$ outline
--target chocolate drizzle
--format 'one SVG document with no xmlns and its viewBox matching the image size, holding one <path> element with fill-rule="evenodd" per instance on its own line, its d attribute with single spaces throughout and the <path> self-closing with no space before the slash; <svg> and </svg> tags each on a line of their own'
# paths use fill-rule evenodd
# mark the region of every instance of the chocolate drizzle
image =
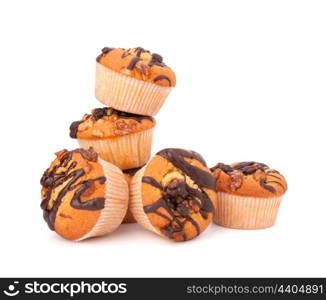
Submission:
<svg viewBox="0 0 326 300">
<path fill-rule="evenodd" d="M 121 54 L 121 58 L 123 59 L 131 55 L 132 54 L 134 54 L 134 56 L 127 67 L 127 70 L 133 70 L 136 64 L 141 58 L 142 53 L 149 53 L 150 55 L 150 51 L 146 50 L 145 49 L 141 47 L 136 47 L 138 48 L 130 49 L 132 48 L 126 49 L 121 49 L 125 51 Z M 148 67 L 151 67 L 155 65 L 157 66 L 164 67 L 166 66 L 164 62 L 163 61 L 163 57 L 157 53 L 153 53 L 152 55 L 151 53 L 151 59 L 149 63 L 148 62 Z M 116 48 L 103 47 L 102 52 L 98 57 L 97 55 L 96 61 L 99 62 L 102 57 L 107 53 L 115 49 Z M 166 79 L 170 81 L 170 79 L 166 78 L 164 79 Z"/>
<path fill-rule="evenodd" d="M 153 121 L 153 118 L 149 116 L 142 115 L 125 112 L 113 109 L 114 108 L 104 107 L 103 108 L 99 108 L 93 109 L 92 113 L 92 117 L 93 117 L 95 121 L 97 121 L 102 118 L 106 116 L 109 116 L 115 113 L 116 113 L 119 118 L 128 119 L 133 119 L 138 122 L 140 122 L 145 119 L 152 121 Z"/>
<path fill-rule="evenodd" d="M 154 178 L 148 176 L 144 176 L 142 179 L 142 182 L 147 183 L 160 190 L 163 191 L 163 189 L 162 185 L 157 182 Z"/>
<path fill-rule="evenodd" d="M 163 63 L 163 57 L 160 55 L 156 53 L 153 53 L 152 56 L 152 62 L 156 62 Z"/>
<path fill-rule="evenodd" d="M 128 70 L 133 70 L 136 64 L 140 59 L 138 56 L 134 56 L 136 57 L 133 57 L 127 67 Z"/>
<path fill-rule="evenodd" d="M 260 186 L 265 189 L 271 192 L 272 193 L 276 193 L 276 191 L 274 187 L 270 185 L 268 185 L 265 178 L 261 178 L 259 181 Z"/>
<path fill-rule="evenodd" d="M 71 206 L 76 209 L 87 210 L 100 210 L 104 208 L 105 198 L 99 197 L 85 201 L 81 201 L 81 197 L 85 195 L 93 186 L 94 182 L 98 181 L 100 184 L 104 184 L 106 180 L 105 176 L 81 181 L 77 183 L 80 178 L 86 174 L 83 168 L 72 170 L 77 166 L 77 162 L 72 160 L 73 153 L 76 152 L 80 153 L 85 159 L 89 159 L 90 161 L 94 161 L 95 157 L 92 150 L 77 149 L 73 151 L 62 150 L 65 152 L 61 158 L 58 164 L 53 167 L 51 171 L 48 168 L 44 173 L 40 182 L 45 190 L 45 194 L 41 203 L 41 207 L 43 210 L 43 216 L 48 225 L 51 230 L 54 230 L 57 212 L 62 202 L 62 199 L 66 196 L 68 192 L 75 190 L 70 202 Z M 59 192 L 56 198 L 52 200 L 53 195 L 52 194 L 53 190 L 64 184 L 65 185 Z M 52 202 L 52 207 L 49 207 L 50 202 Z M 60 168 L 66 168 L 63 172 Z"/>
<path fill-rule="evenodd" d="M 104 108 L 99 108 L 93 109 L 92 114 L 91 114 L 95 121 L 97 121 L 105 116 L 109 115 L 108 114 L 108 112 L 109 108 L 107 107 L 102 107 Z"/>
<path fill-rule="evenodd" d="M 114 48 L 105 47 L 103 48 L 102 48 L 101 52 L 102 52 L 101 54 L 97 56 L 96 60 L 98 63 L 101 58 L 102 57 L 107 53 L 108 53 L 114 49 Z"/>
<path fill-rule="evenodd" d="M 186 221 L 190 222 L 195 227 L 197 235 L 201 234 L 199 225 L 191 216 L 192 213 L 199 213 L 203 219 L 208 219 L 208 213 L 214 213 L 214 206 L 211 200 L 203 188 L 207 188 L 215 191 L 215 181 L 213 175 L 210 173 L 190 164 L 186 159 L 195 159 L 200 162 L 206 167 L 206 163 L 198 153 L 192 151 L 190 152 L 180 149 L 165 149 L 156 154 L 163 157 L 170 162 L 184 174 L 190 177 L 199 188 L 199 189 L 189 186 L 185 181 L 178 179 L 174 179 L 165 186 L 163 186 L 152 177 L 146 176 L 142 177 L 142 182 L 148 184 L 161 191 L 161 199 L 150 205 L 144 206 L 144 213 L 153 213 L 167 220 L 169 223 L 161 229 L 162 233 L 172 239 L 179 236 L 184 240 L 189 239 L 183 231 Z M 167 214 L 164 214 L 160 208 L 163 208 Z"/>
<path fill-rule="evenodd" d="M 93 147 L 91 147 L 87 150 L 83 149 L 84 148 L 75 149 L 74 152 L 80 153 L 84 159 L 89 160 L 87 161 L 97 162 L 98 158 L 98 154 L 94 151 Z"/>
<path fill-rule="evenodd" d="M 135 49 L 137 58 L 138 57 L 140 57 L 143 52 L 149 52 L 147 51 L 143 48 L 142 47 L 138 47 L 136 48 Z"/>
<path fill-rule="evenodd" d="M 70 128 L 70 137 L 73 138 L 77 138 L 77 134 L 79 125 L 85 121 L 83 120 L 79 121 L 76 121 L 71 124 L 69 130 Z"/>
<path fill-rule="evenodd" d="M 143 120 L 148 120 L 152 122 L 153 122 L 153 118 L 150 116 L 148 116 L 136 114 L 126 112 L 115 110 L 117 114 L 120 118 L 127 119 L 132 119 L 138 122 L 141 122 Z"/>
<path fill-rule="evenodd" d="M 149 77 L 151 67 L 156 66 L 164 67 L 166 66 L 163 60 L 162 56 L 156 53 L 151 54 L 150 51 L 146 50 L 140 46 L 135 48 L 131 48 L 127 49 L 121 48 L 118 50 L 122 50 L 121 59 L 125 59 L 126 57 L 131 56 L 129 63 L 124 70 L 126 75 L 130 75 L 130 71 L 135 70 L 141 74 L 141 78 L 144 80 Z M 153 81 L 154 83 L 161 80 L 168 80 L 169 86 L 173 86 L 170 78 L 164 75 L 154 77 Z M 113 50 L 114 48 L 103 47 L 101 54 L 95 59 L 99 62 L 102 57 L 107 53 Z M 145 53 L 148 55 L 141 55 Z"/>
<path fill-rule="evenodd" d="M 194 166 L 188 163 L 185 158 L 191 159 L 195 159 L 202 163 L 206 167 L 206 163 L 201 155 L 193 151 L 188 151 L 180 149 L 164 149 L 156 154 L 165 158 L 191 178 L 195 183 L 201 187 L 204 187 L 215 191 L 216 190 L 214 177 L 211 173 Z"/>
<path fill-rule="evenodd" d="M 283 190 L 286 191 L 287 187 L 282 184 L 282 178 L 274 174 L 280 174 L 278 171 L 271 169 L 265 164 L 252 161 L 247 162 L 242 162 L 232 166 L 221 163 L 218 164 L 210 170 L 214 172 L 217 168 L 221 170 L 230 176 L 247 176 L 251 175 L 255 176 L 255 174 L 261 175 L 259 181 L 259 185 L 270 192 L 275 194 L 276 190 L 274 186 L 270 185 L 272 183 L 276 184 L 282 187 Z M 272 177 L 280 181 L 272 180 L 268 180 L 268 177 Z M 237 188 L 242 184 L 240 184 Z"/>
<path fill-rule="evenodd" d="M 169 82 L 169 86 L 173 86 L 172 85 L 170 78 L 164 75 L 160 75 L 158 76 L 153 79 L 153 83 L 154 82 L 161 80 L 167 80 Z"/>
<path fill-rule="evenodd" d="M 94 179 L 90 179 L 86 180 L 80 182 L 80 188 L 76 190 L 71 201 L 71 206 L 76 209 L 89 210 L 96 210 L 103 209 L 104 207 L 105 202 L 105 198 L 101 197 L 94 198 L 84 202 L 81 202 L 81 197 L 87 190 L 92 188 L 93 184 L 97 181 L 101 184 L 104 184 L 106 180 L 106 177 L 102 176 Z"/>
<path fill-rule="evenodd" d="M 154 53 L 152 54 L 152 58 L 149 64 L 149 66 L 157 65 L 158 66 L 164 67 L 166 65 L 163 62 L 163 57 L 161 55 Z"/>
<path fill-rule="evenodd" d="M 141 47 L 139 47 L 132 49 L 128 49 L 122 53 L 121 58 L 124 58 L 132 54 L 129 52 L 132 50 L 136 51 L 135 52 L 135 56 L 131 61 L 128 67 L 127 68 L 128 70 L 132 70 L 137 62 L 141 59 L 141 57 L 142 53 L 147 52 L 145 53 L 150 53 L 150 51 L 146 50 L 145 49 Z M 166 66 L 163 61 L 163 57 L 160 55 L 156 53 L 151 54 L 152 57 L 151 60 L 148 65 L 150 67 L 154 65 L 164 67 Z"/>
<path fill-rule="evenodd" d="M 123 170 L 121 171 L 125 174 L 128 174 L 129 176 L 133 176 L 138 172 L 136 171 L 140 170 L 143 166 L 139 167 L 133 168 Z"/>
</svg>

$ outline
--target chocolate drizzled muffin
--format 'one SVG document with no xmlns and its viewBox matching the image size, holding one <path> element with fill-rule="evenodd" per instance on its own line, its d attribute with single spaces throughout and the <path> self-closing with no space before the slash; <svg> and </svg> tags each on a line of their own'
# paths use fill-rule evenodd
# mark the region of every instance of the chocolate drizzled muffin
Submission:
<svg viewBox="0 0 326 300">
<path fill-rule="evenodd" d="M 127 49 L 121 48 L 111 48 L 105 47 L 97 58 L 96 77 L 96 86 L 95 93 L 98 100 L 107 105 L 123 111 L 146 115 L 155 115 L 160 108 L 173 87 L 176 85 L 176 78 L 174 72 L 165 64 L 161 55 L 153 53 L 140 47 Z"/>
<path fill-rule="evenodd" d="M 134 78 L 140 80 L 155 84 L 160 86 L 167 87 L 176 86 L 176 78 L 174 72 L 165 64 L 162 56 L 139 47 L 126 49 L 122 48 L 112 48 L 104 47 L 101 54 L 95 59 L 98 63 L 112 70 Z"/>
<path fill-rule="evenodd" d="M 137 172 L 132 180 L 131 187 L 131 210 L 138 223 L 161 236 L 174 241 L 184 241 L 189 240 L 197 236 L 206 229 L 212 219 L 216 206 L 217 198 L 215 184 L 215 180 L 202 157 L 197 152 L 178 149 L 166 149 L 157 153 L 144 168 Z"/>
<path fill-rule="evenodd" d="M 72 151 L 64 150 L 56 153 L 56 158 L 44 173 L 41 179 L 42 191 L 41 190 L 42 200 L 41 207 L 43 210 L 43 216 L 50 229 L 55 231 L 61 236 L 70 240 L 82 240 L 90 237 L 102 235 L 110 232 L 116 229 L 122 221 L 127 210 L 128 198 L 128 186 L 121 171 L 117 167 L 98 158 L 97 153 L 92 149 L 87 150 L 81 149 L 76 149 Z"/>
<path fill-rule="evenodd" d="M 251 161 L 252 162 L 244 162 L 228 165 L 220 163 L 211 169 L 216 179 L 216 184 L 219 200 L 217 208 L 217 213 L 214 221 L 218 224 L 226 227 L 248 229 L 263 228 L 272 226 L 275 222 L 279 206 L 283 195 L 287 189 L 287 184 L 285 178 L 277 171 L 270 168 L 265 164 Z"/>
<path fill-rule="evenodd" d="M 81 147 L 86 149 L 92 147 L 98 152 L 101 158 L 116 165 L 122 169 L 127 169 L 142 166 L 148 161 L 150 155 L 153 131 L 156 123 L 153 117 L 123 112 L 112 108 L 105 107 L 92 110 L 91 114 L 85 114 L 82 120 L 73 122 L 70 127 L 70 137 L 77 138 Z"/>
</svg>

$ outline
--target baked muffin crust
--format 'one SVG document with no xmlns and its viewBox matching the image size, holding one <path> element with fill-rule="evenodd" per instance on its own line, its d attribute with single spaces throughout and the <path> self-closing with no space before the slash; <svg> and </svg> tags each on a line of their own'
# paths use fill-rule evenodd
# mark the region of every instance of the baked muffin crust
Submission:
<svg viewBox="0 0 326 300">
<path fill-rule="evenodd" d="M 163 236 L 174 241 L 184 241 L 189 240 L 197 236 L 204 231 L 211 221 L 216 207 L 217 198 L 214 177 L 206 165 L 205 161 L 197 152 L 180 149 L 165 149 L 161 151 L 146 165 L 142 179 L 142 184 L 141 188 L 143 209 L 153 227 Z"/>
<path fill-rule="evenodd" d="M 155 120 L 153 117 L 134 114 L 124 112 L 111 108 L 105 107 L 92 110 L 91 114 L 85 114 L 82 119 L 83 120 L 73 122 L 70 127 L 70 137 L 82 139 L 101 139 L 112 138 L 135 133 L 155 127 Z"/>
<path fill-rule="evenodd" d="M 152 83 L 164 87 L 174 87 L 176 84 L 176 77 L 174 72 L 163 62 L 163 58 L 160 54 L 153 53 L 140 47 L 127 49 L 121 48 L 114 48 L 104 47 L 101 54 L 97 57 L 96 61 L 102 65 L 115 71 L 132 77 L 136 79 Z"/>
<path fill-rule="evenodd" d="M 105 203 L 105 185 L 106 179 L 102 167 L 98 162 L 98 156 L 92 149 L 88 150 L 80 149 L 69 151 L 65 149 L 56 153 L 56 158 L 44 173 L 40 181 L 42 186 L 41 194 L 42 198 L 41 207 L 43 210 L 43 216 L 48 225 L 51 230 L 55 230 L 58 234 L 66 238 L 74 240 L 79 238 L 91 230 L 97 221 L 101 211 L 104 207 Z"/>
<path fill-rule="evenodd" d="M 218 191 L 239 196 L 256 197 L 269 198 L 282 196 L 287 191 L 287 184 L 285 178 L 277 171 L 269 167 L 265 164 L 251 161 L 252 162 L 244 162 L 227 165 L 219 162 L 215 167 L 211 168 L 216 179 L 216 186 Z"/>
</svg>

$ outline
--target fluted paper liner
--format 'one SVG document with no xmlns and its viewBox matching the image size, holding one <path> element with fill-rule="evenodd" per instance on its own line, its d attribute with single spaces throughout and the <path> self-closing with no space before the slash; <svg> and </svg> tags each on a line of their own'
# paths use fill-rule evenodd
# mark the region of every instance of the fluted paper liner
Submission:
<svg viewBox="0 0 326 300">
<path fill-rule="evenodd" d="M 108 106 L 115 108 L 115 109 L 131 113 L 153 116 L 159 111 L 165 100 L 171 91 L 173 87 L 164 87 L 151 83 L 136 79 L 112 70 L 96 62 L 96 78 L 95 95 L 98 100 Z"/>
<path fill-rule="evenodd" d="M 112 164 L 99 159 L 99 162 L 103 168 L 104 174 L 106 178 L 105 187 L 105 205 L 101 212 L 98 220 L 90 232 L 89 232 L 82 237 L 76 241 L 80 241 L 92 237 L 103 235 L 111 232 L 118 228 L 122 222 L 126 213 L 128 205 L 129 194 L 128 185 L 121 170 L 117 167 Z"/>
<path fill-rule="evenodd" d="M 141 187 L 142 189 L 142 180 L 146 167 L 145 165 L 144 167 L 137 172 L 132 179 L 130 187 L 130 192 L 131 196 L 130 201 L 130 209 L 132 213 L 138 224 L 142 226 L 146 229 L 162 236 L 163 236 L 159 231 L 154 228 L 146 214 L 143 209 L 142 194 Z"/>
<path fill-rule="evenodd" d="M 93 147 L 93 148 L 99 155 L 104 160 L 112 163 L 121 169 L 128 169 L 142 166 L 147 163 L 150 157 L 152 143 L 152 139 L 154 128 L 151 128 L 146 130 L 136 133 L 131 134 L 109 139 L 99 139 L 95 140 L 79 139 L 78 140 L 80 146 L 85 149 L 89 149 L 89 147 Z"/>
<path fill-rule="evenodd" d="M 267 228 L 273 226 L 275 222 L 282 197 L 266 198 L 242 197 L 220 192 L 218 192 L 218 199 L 217 210 L 213 221 L 220 226 L 238 229 L 258 229 Z"/>
</svg>

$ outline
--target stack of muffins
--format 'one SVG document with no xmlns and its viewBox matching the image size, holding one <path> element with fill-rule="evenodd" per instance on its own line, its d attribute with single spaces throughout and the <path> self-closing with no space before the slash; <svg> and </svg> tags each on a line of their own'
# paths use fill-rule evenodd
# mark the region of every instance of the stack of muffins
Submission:
<svg viewBox="0 0 326 300">
<path fill-rule="evenodd" d="M 159 111 L 170 92 L 177 82 L 174 72 L 164 64 L 162 56 L 148 51 L 140 47 L 128 49 L 104 47 L 96 60 L 96 76 L 95 95 L 98 100 L 108 107 L 94 109 L 90 114 L 85 114 L 82 120 L 71 123 L 70 136 L 78 139 L 80 147 L 86 149 L 93 148 L 102 159 L 115 165 L 122 170 L 128 183 L 137 170 L 146 164 L 150 157 L 155 120 L 153 116 Z M 136 222 L 129 209 L 123 222 L 130 223 Z"/>
<path fill-rule="evenodd" d="M 229 165 L 219 163 L 210 170 L 201 155 L 193 151 L 180 149 L 163 149 L 150 160 L 153 133 L 156 122 L 153 117 L 160 109 L 176 82 L 175 74 L 163 61 L 162 57 L 139 47 L 130 49 L 104 47 L 96 60 L 96 98 L 107 106 L 95 109 L 89 114 L 85 114 L 81 120 L 73 122 L 70 127 L 70 136 L 77 139 L 81 148 L 70 151 L 64 149 L 56 153 L 56 158 L 44 173 L 41 179 L 43 216 L 49 227 L 64 238 L 76 241 L 109 233 L 115 230 L 122 222 L 129 223 L 137 222 L 145 228 L 163 237 L 173 241 L 184 241 L 192 239 L 204 231 L 213 220 L 219 225 L 232 228 L 253 229 L 270 227 L 274 224 L 281 199 L 287 188 L 286 181 L 282 175 L 264 164 L 253 162 L 246 162 Z"/>
</svg>

